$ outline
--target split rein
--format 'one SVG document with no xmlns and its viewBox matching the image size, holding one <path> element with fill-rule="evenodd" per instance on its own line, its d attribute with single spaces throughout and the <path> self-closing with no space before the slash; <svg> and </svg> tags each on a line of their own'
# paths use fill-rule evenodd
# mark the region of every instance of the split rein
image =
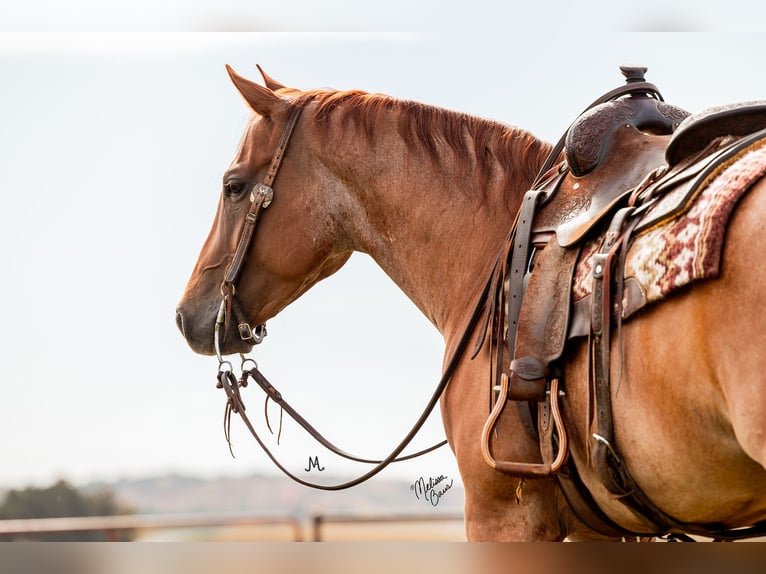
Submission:
<svg viewBox="0 0 766 574">
<path fill-rule="evenodd" d="M 214 349 L 219 362 L 216 387 L 224 389 L 227 399 L 224 416 L 224 433 L 232 455 L 231 434 L 231 413 L 238 414 L 251 434 L 273 463 L 287 476 L 299 484 L 321 490 L 334 491 L 346 489 L 358 485 L 379 473 L 391 463 L 410 460 L 433 451 L 447 444 L 446 440 L 410 455 L 399 456 L 420 430 L 439 400 L 466 349 L 472 332 L 479 321 L 490 287 L 487 283 L 457 347 L 438 384 L 421 415 L 407 434 L 388 456 L 379 460 L 355 456 L 339 448 L 328 440 L 290 405 L 260 371 L 257 364 L 253 359 L 240 355 L 242 360 L 239 379 L 235 375 L 232 363 L 221 356 L 221 342 L 233 317 L 236 321 L 238 333 L 241 339 L 254 345 L 259 344 L 266 335 L 265 324 L 251 328 L 235 295 L 235 284 L 241 272 L 247 252 L 253 240 L 257 224 L 264 209 L 268 208 L 273 199 L 273 184 L 294 128 L 302 112 L 302 107 L 296 105 L 291 112 L 263 182 L 255 185 L 250 196 L 251 202 L 232 261 L 227 270 L 221 287 L 222 299 L 216 319 L 214 333 Z M 307 481 L 297 476 L 282 465 L 258 434 L 245 412 L 246 408 L 241 395 L 241 389 L 247 387 L 250 381 L 254 381 L 266 394 L 264 411 L 267 428 L 273 434 L 268 415 L 268 402 L 273 401 L 281 408 L 277 445 L 281 436 L 283 417 L 285 412 L 316 441 L 335 454 L 348 460 L 376 466 L 357 478 L 337 484 L 325 485 Z"/>
<path fill-rule="evenodd" d="M 256 363 L 252 359 L 243 357 L 242 370 L 239 379 L 232 372 L 231 363 L 225 360 L 220 361 L 216 388 L 223 388 L 227 396 L 224 418 L 224 432 L 231 451 L 231 442 L 230 421 L 232 412 L 238 414 L 251 434 L 274 464 L 286 475 L 299 484 L 317 489 L 331 491 L 347 489 L 362 483 L 380 472 L 392 462 L 399 462 L 412 459 L 428 453 L 446 444 L 446 440 L 413 454 L 398 457 L 415 436 L 429 416 L 441 394 L 442 386 L 435 393 L 425 410 L 412 429 L 396 448 L 385 459 L 377 460 L 364 458 L 353 455 L 341 449 L 328 440 L 290 405 L 260 371 Z M 268 416 L 268 404 L 271 399 L 281 408 L 277 443 L 281 434 L 283 413 L 285 412 L 320 444 L 338 456 L 356 462 L 376 465 L 373 469 L 355 479 L 332 485 L 324 485 L 307 481 L 294 474 L 281 464 L 262 439 L 245 413 L 245 406 L 241 396 L 240 389 L 248 386 L 250 380 L 257 383 L 266 394 L 264 413 L 268 430 L 273 433 Z M 249 368 L 244 367 L 249 363 L 253 365 Z"/>
</svg>

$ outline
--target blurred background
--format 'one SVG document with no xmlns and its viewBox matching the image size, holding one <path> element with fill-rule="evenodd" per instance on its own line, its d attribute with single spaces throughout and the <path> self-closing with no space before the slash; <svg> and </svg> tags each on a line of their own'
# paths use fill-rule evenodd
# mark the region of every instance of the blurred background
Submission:
<svg viewBox="0 0 766 574">
<path fill-rule="evenodd" d="M 225 73 L 224 63 L 257 80 L 256 62 L 281 83 L 300 88 L 361 89 L 457 110 L 525 128 L 544 140 L 555 141 L 587 103 L 621 83 L 620 64 L 642 64 L 667 101 L 695 112 L 715 105 L 766 98 L 766 79 L 760 71 L 766 44 L 756 25 L 766 8 L 730 1 L 725 13 L 687 2 L 624 7 L 598 1 L 569 3 L 552 10 L 543 4 L 518 9 L 492 2 L 391 1 L 384 6 L 357 2 L 231 2 L 110 4 L 86 1 L 51 4 L 33 0 L 20 5 L 0 1 L 0 318 L 0 486 L 1 516 L 95 514 L 175 515 L 167 529 L 204 514 L 241 522 L 250 515 L 297 519 L 302 538 L 312 538 L 318 520 L 326 538 L 462 540 L 462 487 L 455 459 L 447 448 L 416 461 L 393 465 L 362 488 L 336 493 L 311 492 L 281 477 L 236 419 L 233 423 L 233 459 L 223 437 L 224 392 L 215 389 L 216 360 L 192 354 L 174 326 L 174 309 L 211 224 L 224 170 L 233 156 L 249 114 Z M 305 417 L 341 448 L 369 457 L 384 457 L 412 425 L 439 379 L 443 349 L 439 334 L 369 259 L 357 254 L 338 274 L 319 285 L 269 323 L 269 338 L 253 353 L 264 373 Z M 338 459 L 314 444 L 287 419 L 275 454 L 296 473 L 325 482 L 345 479 L 368 470 Z M 244 533 L 199 523 L 191 536 L 203 539 L 292 539 L 296 533 L 292 521 L 273 525 L 246 524 Z M 437 507 L 425 506 L 409 489 L 417 479 L 442 475 L 455 482 Z M 349 516 L 424 517 L 425 523 L 382 525 L 373 534 L 342 522 Z M 437 411 L 415 442 L 420 449 L 445 437 Z M 47 500 L 43 510 L 14 510 L 24 501 Z M 316 455 L 326 471 L 306 473 L 307 460 Z M 262 396 L 247 388 L 252 411 L 260 412 Z"/>
</svg>

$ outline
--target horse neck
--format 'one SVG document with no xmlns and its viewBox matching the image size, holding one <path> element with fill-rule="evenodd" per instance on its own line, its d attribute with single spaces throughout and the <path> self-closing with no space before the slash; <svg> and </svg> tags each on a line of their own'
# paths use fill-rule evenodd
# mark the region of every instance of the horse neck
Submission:
<svg viewBox="0 0 766 574">
<path fill-rule="evenodd" d="M 334 150 L 332 159 L 325 162 L 343 183 L 344 201 L 336 202 L 333 207 L 343 206 L 340 214 L 344 231 L 355 250 L 369 254 L 441 332 L 446 337 L 462 327 L 485 280 L 513 221 L 523 195 L 549 147 L 525 133 L 532 145 L 519 146 L 517 157 L 481 162 L 476 160 L 475 153 L 461 154 L 443 144 L 431 154 L 423 146 L 406 142 L 401 135 L 398 121 L 376 123 L 374 135 L 368 143 L 363 135 L 350 138 L 347 131 L 337 145 L 325 147 Z M 505 162 L 518 166 L 510 177 Z"/>
</svg>

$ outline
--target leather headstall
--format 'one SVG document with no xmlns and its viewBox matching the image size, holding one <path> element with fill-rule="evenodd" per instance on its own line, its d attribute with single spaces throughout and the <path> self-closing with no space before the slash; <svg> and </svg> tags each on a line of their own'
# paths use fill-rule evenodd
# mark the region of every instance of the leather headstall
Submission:
<svg viewBox="0 0 766 574">
<path fill-rule="evenodd" d="M 272 158 L 263 182 L 255 184 L 250 194 L 251 204 L 246 216 L 234 256 L 226 271 L 221 290 L 223 299 L 222 304 L 224 311 L 223 323 L 224 327 L 228 325 L 233 312 L 237 321 L 237 329 L 241 340 L 255 344 L 260 343 L 266 333 L 264 325 L 258 326 L 254 332 L 241 307 L 235 298 L 236 292 L 235 284 L 240 275 L 258 223 L 262 213 L 272 202 L 274 193 L 272 187 L 288 145 L 293 131 L 303 110 L 303 106 L 295 106 L 291 112 Z M 216 333 L 216 345 L 220 335 Z"/>
</svg>

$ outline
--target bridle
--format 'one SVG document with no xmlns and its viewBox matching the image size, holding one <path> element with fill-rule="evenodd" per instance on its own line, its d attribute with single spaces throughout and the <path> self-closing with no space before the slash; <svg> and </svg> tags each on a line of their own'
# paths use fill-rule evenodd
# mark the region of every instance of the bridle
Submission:
<svg viewBox="0 0 766 574">
<path fill-rule="evenodd" d="M 220 346 L 221 328 L 228 324 L 233 312 L 237 321 L 237 330 L 242 341 L 259 344 L 266 335 L 265 325 L 257 326 L 255 330 L 252 329 L 238 301 L 235 297 L 236 292 L 235 283 L 240 276 L 247 252 L 252 242 L 257 224 L 263 211 L 269 207 L 274 195 L 272 186 L 279 169 L 293 131 L 303 110 L 303 106 L 294 106 L 291 112 L 272 158 L 263 182 L 255 185 L 250 194 L 250 205 L 233 258 L 225 273 L 224 280 L 221 286 L 222 299 L 215 325 L 215 348 L 217 356 L 221 361 Z"/>
<path fill-rule="evenodd" d="M 221 342 L 233 317 L 236 322 L 238 334 L 242 340 L 257 346 L 266 335 L 265 324 L 252 328 L 236 296 L 236 284 L 245 262 L 246 255 L 253 241 L 257 225 L 263 212 L 272 202 L 274 196 L 273 185 L 293 132 L 304 107 L 296 104 L 292 109 L 263 181 L 254 185 L 250 195 L 251 202 L 233 258 L 225 273 L 221 288 L 222 300 L 217 314 L 214 331 L 214 349 L 219 362 L 216 388 L 223 388 L 227 396 L 227 401 L 224 416 L 224 433 L 231 450 L 230 419 L 232 412 L 238 414 L 251 434 L 274 464 L 286 475 L 299 484 L 322 490 L 341 490 L 355 486 L 375 476 L 391 463 L 409 460 L 425 454 L 447 444 L 446 440 L 410 455 L 399 456 L 420 430 L 438 402 L 466 349 L 471 335 L 481 316 L 490 286 L 488 281 L 479 297 L 476 307 L 458 344 L 437 386 L 422 413 L 408 433 L 386 458 L 378 460 L 355 456 L 337 447 L 323 436 L 290 405 L 260 371 L 257 364 L 253 359 L 240 355 L 242 360 L 239 379 L 234 375 L 232 363 L 221 355 Z M 266 394 L 265 414 L 267 427 L 273 433 L 268 418 L 268 401 L 272 400 L 319 443 L 338 456 L 357 462 L 377 465 L 371 470 L 352 480 L 332 485 L 324 485 L 307 481 L 293 474 L 280 463 L 261 438 L 246 415 L 240 389 L 248 386 L 252 379 Z M 280 431 L 281 435 L 282 414 L 280 414 Z"/>
</svg>

